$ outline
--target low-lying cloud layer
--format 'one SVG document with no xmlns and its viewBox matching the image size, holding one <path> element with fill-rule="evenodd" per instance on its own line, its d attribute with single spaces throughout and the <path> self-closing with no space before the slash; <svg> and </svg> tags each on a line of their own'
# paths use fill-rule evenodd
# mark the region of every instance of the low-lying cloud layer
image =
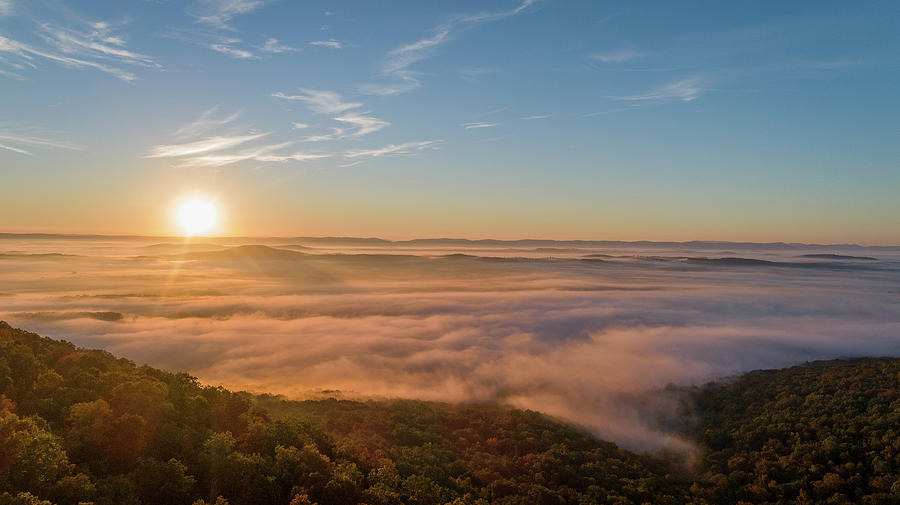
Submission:
<svg viewBox="0 0 900 505">
<path fill-rule="evenodd" d="M 864 355 L 900 355 L 900 251 L 859 249 L 855 254 L 879 259 L 801 256 L 842 252 L 826 248 L 741 248 L 739 256 L 762 261 L 712 261 L 695 259 L 738 256 L 717 244 L 650 246 L 563 244 L 556 247 L 497 244 L 412 243 L 281 241 L 268 247 L 222 248 L 233 244 L 202 244 L 182 250 L 176 245 L 150 247 L 147 240 L 5 239 L 0 239 L 0 274 L 4 280 L 0 317 L 25 328 L 85 346 L 100 347 L 135 360 L 170 369 L 187 370 L 210 383 L 300 397 L 322 390 L 340 390 L 350 395 L 403 397 L 449 401 L 503 401 L 581 423 L 601 436 L 635 449 L 689 448 L 666 424 L 680 405 L 660 392 L 669 383 L 689 385 L 755 368 L 784 366 L 814 359 Z"/>
</svg>

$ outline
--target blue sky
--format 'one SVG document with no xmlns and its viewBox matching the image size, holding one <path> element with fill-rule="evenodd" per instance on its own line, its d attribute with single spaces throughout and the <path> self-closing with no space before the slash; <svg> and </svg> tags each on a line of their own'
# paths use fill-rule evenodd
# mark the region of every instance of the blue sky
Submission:
<svg viewBox="0 0 900 505">
<path fill-rule="evenodd" d="M 899 4 L 895 2 L 615 2 L 554 0 L 477 2 L 313 2 L 234 0 L 97 2 L 0 0 L 0 172 L 6 188 L 18 188 L 0 204 L 0 226 L 3 230 L 126 233 L 171 233 L 169 206 L 185 194 L 204 194 L 219 201 L 228 220 L 225 232 L 238 234 L 516 237 L 685 240 L 700 239 L 900 243 L 900 133 Z"/>
</svg>

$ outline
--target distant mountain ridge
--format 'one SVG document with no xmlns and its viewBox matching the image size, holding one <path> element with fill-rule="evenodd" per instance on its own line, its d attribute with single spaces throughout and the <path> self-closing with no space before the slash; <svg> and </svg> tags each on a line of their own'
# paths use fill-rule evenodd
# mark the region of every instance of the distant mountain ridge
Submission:
<svg viewBox="0 0 900 505">
<path fill-rule="evenodd" d="M 203 237 L 203 240 L 223 241 L 227 243 L 250 242 L 298 243 L 303 244 L 326 244 L 350 246 L 385 245 L 428 245 L 481 246 L 502 247 L 506 246 L 535 247 L 679 247 L 742 248 L 786 250 L 795 249 L 851 249 L 900 251 L 900 245 L 872 245 L 868 246 L 849 243 L 828 244 L 779 242 L 742 242 L 697 240 L 685 241 L 660 241 L 570 240 L 542 239 L 510 239 L 422 238 L 402 240 L 391 240 L 374 237 L 334 237 L 288 236 L 228 236 L 224 237 Z M 114 235 L 86 234 L 18 233 L 0 233 L 0 239 L 72 239 L 117 240 L 183 241 L 185 237 L 169 236 Z"/>
</svg>

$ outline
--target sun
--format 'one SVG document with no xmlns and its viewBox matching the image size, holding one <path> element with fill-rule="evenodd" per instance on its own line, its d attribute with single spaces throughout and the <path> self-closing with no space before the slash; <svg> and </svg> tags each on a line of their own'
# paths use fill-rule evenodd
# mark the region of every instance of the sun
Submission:
<svg viewBox="0 0 900 505">
<path fill-rule="evenodd" d="M 181 203 L 177 210 L 177 221 L 187 236 L 201 235 L 210 232 L 216 225 L 218 221 L 218 213 L 216 207 L 210 201 L 202 199 L 196 198 Z"/>
</svg>

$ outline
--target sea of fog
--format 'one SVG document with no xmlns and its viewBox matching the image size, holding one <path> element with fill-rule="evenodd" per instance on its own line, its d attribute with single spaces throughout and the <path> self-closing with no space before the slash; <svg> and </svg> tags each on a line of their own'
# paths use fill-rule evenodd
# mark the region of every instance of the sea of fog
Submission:
<svg viewBox="0 0 900 505">
<path fill-rule="evenodd" d="M 683 405 L 665 386 L 698 384 L 751 369 L 781 367 L 811 360 L 853 356 L 900 356 L 900 248 L 779 244 L 416 240 L 396 243 L 371 239 L 182 239 L 0 235 L 0 317 L 13 325 L 88 347 L 99 347 L 141 363 L 191 373 L 207 383 L 298 398 L 319 397 L 331 390 L 345 397 L 400 397 L 447 401 L 501 401 L 582 424 L 601 436 L 633 449 L 687 448 L 672 421 Z"/>
</svg>

